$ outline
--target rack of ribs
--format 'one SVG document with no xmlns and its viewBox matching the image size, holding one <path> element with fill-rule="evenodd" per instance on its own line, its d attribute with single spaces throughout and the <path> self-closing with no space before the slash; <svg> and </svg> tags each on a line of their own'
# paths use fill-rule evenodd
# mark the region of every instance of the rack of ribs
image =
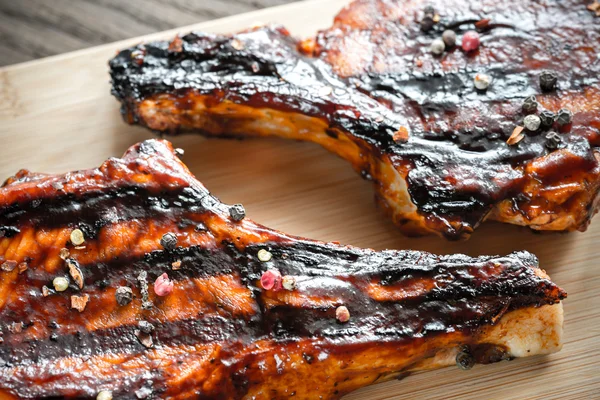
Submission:
<svg viewBox="0 0 600 400">
<path fill-rule="evenodd" d="M 124 50 L 109 62 L 114 95 L 121 101 L 124 120 L 170 135 L 191 131 L 214 137 L 276 136 L 316 142 L 350 162 L 362 176 L 374 182 L 378 204 L 406 234 L 415 235 L 434 233 L 450 239 L 465 239 L 486 219 L 527 226 L 534 230 L 563 231 L 584 230 L 597 210 L 600 176 L 598 148 L 600 128 L 600 60 L 597 53 L 600 43 L 600 21 L 590 0 L 571 0 L 542 3 L 530 0 L 489 1 L 418 1 L 356 0 L 338 14 L 332 27 L 307 40 L 297 41 L 281 26 L 256 27 L 230 36 L 194 32 L 171 40 L 143 44 Z M 438 44 L 446 29 L 458 34 L 458 45 L 448 46 L 441 56 L 430 53 L 431 43 Z M 480 36 L 479 48 L 463 39 L 465 32 L 475 30 Z"/>
<path fill-rule="evenodd" d="M 473 258 L 463 255 L 438 256 L 418 251 L 376 251 L 294 237 L 251 222 L 240 205 L 225 206 L 195 179 L 167 141 L 149 140 L 131 147 L 122 158 L 110 158 L 98 168 L 51 176 L 22 170 L 0 187 L 0 398 L 108 398 L 110 393 L 115 398 L 228 399 L 337 398 L 357 388 L 412 371 L 432 369 L 457 363 L 461 367 L 557 351 L 561 348 L 563 291 L 538 267 L 537 259 L 527 252 Z"/>
</svg>

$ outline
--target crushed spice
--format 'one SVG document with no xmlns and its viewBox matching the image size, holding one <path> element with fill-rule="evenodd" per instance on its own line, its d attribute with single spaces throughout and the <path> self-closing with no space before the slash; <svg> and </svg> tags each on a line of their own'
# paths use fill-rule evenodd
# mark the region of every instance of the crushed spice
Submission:
<svg viewBox="0 0 600 400">
<path fill-rule="evenodd" d="M 49 288 L 45 285 L 43 286 L 42 287 L 42 293 L 43 297 L 46 297 L 50 295 L 51 293 Z"/>
<path fill-rule="evenodd" d="M 62 248 L 59 252 L 59 257 L 64 260 L 66 260 L 70 255 L 70 253 L 68 249 L 66 248 Z"/>
<path fill-rule="evenodd" d="M 138 283 L 140 287 L 140 292 L 142 296 L 142 309 L 151 309 L 153 305 L 151 301 L 149 301 L 149 296 L 147 278 L 147 272 L 145 271 L 141 271 L 139 275 L 137 277 Z"/>
<path fill-rule="evenodd" d="M 176 36 L 169 45 L 168 49 L 170 52 L 174 52 L 177 53 L 182 51 L 182 48 L 183 42 L 181 38 L 182 37 Z"/>
<path fill-rule="evenodd" d="M 244 48 L 244 43 L 237 39 L 233 39 L 231 42 L 231 45 L 234 49 L 239 50 L 243 50 Z"/>
<path fill-rule="evenodd" d="M 51 187 L 56 190 L 60 190 L 64 189 L 64 185 L 60 182 L 52 182 Z"/>
<path fill-rule="evenodd" d="M 12 260 L 6 260 L 0 265 L 0 269 L 7 272 L 11 272 L 16 268 L 18 263 L 16 261 Z"/>
<path fill-rule="evenodd" d="M 394 142 L 399 143 L 403 142 L 407 142 L 409 139 L 409 132 L 407 128 L 403 126 L 402 126 L 394 133 L 393 138 Z"/>
<path fill-rule="evenodd" d="M 78 265 L 77 261 L 76 261 L 72 259 L 68 259 L 67 261 L 67 265 L 69 269 L 69 273 L 79 288 L 80 289 L 82 289 L 84 285 L 84 281 L 82 272 Z"/>
<path fill-rule="evenodd" d="M 21 262 L 23 263 L 18 264 L 18 273 L 21 274 L 27 270 L 28 268 L 28 264 L 25 262 Z"/>
<path fill-rule="evenodd" d="M 522 132 L 524 128 L 525 127 L 519 126 L 517 126 L 513 131 L 509 138 L 507 139 L 506 143 L 509 145 L 514 145 L 518 143 L 524 138 L 524 134 Z"/>
<path fill-rule="evenodd" d="M 153 346 L 153 340 L 151 335 L 145 333 L 138 329 L 137 328 L 134 332 L 140 343 L 146 347 L 147 348 L 152 348 Z"/>
<path fill-rule="evenodd" d="M 72 295 L 71 298 L 71 308 L 77 309 L 79 312 L 83 312 L 89 300 L 89 296 L 90 295 L 86 294 L 82 296 L 76 295 Z"/>
<path fill-rule="evenodd" d="M 139 321 L 138 326 L 141 331 L 142 332 L 146 334 L 151 334 L 155 329 L 154 325 L 147 321 L 143 320 L 141 321 Z"/>
<path fill-rule="evenodd" d="M 483 30 L 489 27 L 491 20 L 492 19 L 486 18 L 484 19 L 482 19 L 475 23 L 475 27 L 479 30 Z"/>
</svg>

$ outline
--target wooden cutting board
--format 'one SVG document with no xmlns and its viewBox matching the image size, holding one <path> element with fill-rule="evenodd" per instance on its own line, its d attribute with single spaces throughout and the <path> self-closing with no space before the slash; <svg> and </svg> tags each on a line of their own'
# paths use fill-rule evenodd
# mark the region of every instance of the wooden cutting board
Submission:
<svg viewBox="0 0 600 400">
<path fill-rule="evenodd" d="M 489 223 L 480 228 L 469 242 L 450 243 L 434 237 L 416 239 L 404 238 L 375 206 L 371 184 L 357 176 L 345 162 L 313 144 L 271 139 L 239 141 L 207 140 L 192 135 L 173 139 L 175 145 L 186 150 L 184 160 L 196 176 L 216 195 L 228 203 L 242 202 L 253 220 L 292 234 L 366 247 L 423 250 L 439 253 L 500 254 L 527 248 L 539 257 L 541 265 L 570 295 L 564 304 L 566 318 L 563 351 L 544 357 L 533 357 L 474 368 L 466 372 L 454 367 L 436 371 L 416 374 L 402 380 L 371 386 L 349 395 L 345 399 L 585 399 L 600 398 L 600 216 L 585 233 L 535 234 L 523 228 Z M 128 146 L 153 135 L 143 129 L 126 125 L 120 118 L 118 102 L 110 95 L 107 61 L 118 49 L 146 40 L 172 37 L 175 33 L 193 30 L 228 32 L 239 30 L 258 22 L 276 22 L 285 25 L 295 35 L 308 36 L 330 24 L 333 17 L 346 0 L 302 2 L 209 22 L 0 69 L 0 182 L 23 167 L 40 172 L 60 172 L 97 166 L 108 157 L 121 155 Z"/>
</svg>

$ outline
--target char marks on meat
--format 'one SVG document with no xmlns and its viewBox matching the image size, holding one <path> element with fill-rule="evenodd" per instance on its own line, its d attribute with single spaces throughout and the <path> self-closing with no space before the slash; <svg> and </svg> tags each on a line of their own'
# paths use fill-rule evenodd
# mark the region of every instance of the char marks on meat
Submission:
<svg viewBox="0 0 600 400">
<path fill-rule="evenodd" d="M 230 210 L 194 178 L 166 141 L 148 140 L 132 147 L 122 158 L 110 158 L 100 168 L 53 176 L 21 171 L 0 187 L 0 263 L 27 264 L 27 268 L 0 269 L 0 398 L 95 398 L 100 391 L 111 391 L 113 398 L 230 399 L 334 398 L 398 372 L 436 368 L 454 363 L 458 356 L 461 367 L 556 351 L 561 345 L 563 292 L 537 265 L 537 258 L 524 251 L 501 257 L 438 256 L 416 251 L 376 251 L 292 237 L 230 214 Z M 267 273 L 282 276 L 283 284 L 266 290 L 260 279 Z M 52 285 L 57 276 L 69 280 L 69 286 Z M 77 265 L 76 281 L 71 266 Z M 77 247 L 69 241 L 77 236 Z"/>
<path fill-rule="evenodd" d="M 194 131 L 211 136 L 278 136 L 316 142 L 348 160 L 364 176 L 374 180 L 379 204 L 407 234 L 437 233 L 451 239 L 466 238 L 486 218 L 543 230 L 566 231 L 585 229 L 596 210 L 600 181 L 598 150 L 600 127 L 600 58 L 600 19 L 587 6 L 590 0 L 540 1 L 525 0 L 493 1 L 426 1 L 356 0 L 340 12 L 331 27 L 304 41 L 297 41 L 282 27 L 255 28 L 230 36 L 194 32 L 167 42 L 152 42 L 124 50 L 110 62 L 114 95 L 122 102 L 125 119 L 165 134 Z M 538 100 L 537 115 L 545 111 L 542 127 L 510 137 L 525 120 L 524 101 L 534 94 Z M 430 52 L 430 44 L 449 28 L 457 33 L 458 43 L 437 56 Z M 461 37 L 469 30 L 478 30 L 481 40 L 478 49 L 467 53 L 461 49 Z M 565 125 L 549 122 L 548 111 L 557 115 L 562 108 L 573 113 L 572 122 Z M 477 90 L 473 81 L 477 74 L 487 75 L 492 81 L 486 91 Z M 540 76 L 546 71 L 558 79 L 555 88 Z"/>
</svg>

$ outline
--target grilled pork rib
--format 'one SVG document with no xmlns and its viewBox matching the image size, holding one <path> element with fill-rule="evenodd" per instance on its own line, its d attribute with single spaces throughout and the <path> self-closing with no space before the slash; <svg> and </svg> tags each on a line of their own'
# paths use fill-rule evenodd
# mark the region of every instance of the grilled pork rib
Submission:
<svg viewBox="0 0 600 400">
<path fill-rule="evenodd" d="M 416 251 L 374 251 L 292 237 L 242 218 L 242 209 L 221 204 L 182 164 L 167 141 L 149 140 L 132 147 L 121 159 L 111 158 L 99 168 L 60 175 L 47 175 L 21 171 L 0 189 L 0 398 L 88 398 L 109 390 L 115 398 L 230 399 L 337 398 L 355 389 L 392 376 L 398 372 L 437 368 L 457 362 L 464 366 L 556 351 L 561 348 L 563 291 L 548 279 L 533 255 L 522 251 L 503 257 L 436 256 Z M 280 291 L 268 278 L 277 277 L 275 270 L 285 277 Z"/>
<path fill-rule="evenodd" d="M 452 239 L 467 238 L 482 220 L 489 219 L 551 231 L 584 230 L 597 209 L 600 178 L 598 155 L 600 124 L 600 63 L 597 53 L 600 43 L 600 19 L 585 5 L 592 0 L 538 1 L 527 0 L 491 1 L 423 1 L 357 0 L 340 12 L 331 28 L 321 32 L 313 39 L 298 42 L 282 27 L 259 27 L 231 36 L 191 33 L 168 42 L 147 43 L 122 51 L 110 63 L 114 95 L 121 101 L 125 119 L 165 134 L 195 131 L 208 136 L 276 136 L 316 142 L 349 161 L 361 175 L 374 181 L 378 202 L 406 234 L 436 233 Z M 523 139 L 510 145 L 506 141 L 524 120 L 523 99 L 536 94 L 538 111 L 568 109 L 574 114 L 572 124 L 545 126 L 534 131 L 523 130 Z M 461 34 L 470 29 L 479 29 L 482 40 L 478 50 L 466 53 L 457 45 L 438 57 L 431 54 L 428 47 L 447 28 Z M 539 81 L 542 70 L 549 70 L 558 76 L 557 89 L 542 93 Z M 431 3 L 440 19 L 428 32 L 422 31 L 426 3 Z M 476 91 L 472 80 L 477 73 L 488 74 L 493 80 L 487 91 Z"/>
</svg>

